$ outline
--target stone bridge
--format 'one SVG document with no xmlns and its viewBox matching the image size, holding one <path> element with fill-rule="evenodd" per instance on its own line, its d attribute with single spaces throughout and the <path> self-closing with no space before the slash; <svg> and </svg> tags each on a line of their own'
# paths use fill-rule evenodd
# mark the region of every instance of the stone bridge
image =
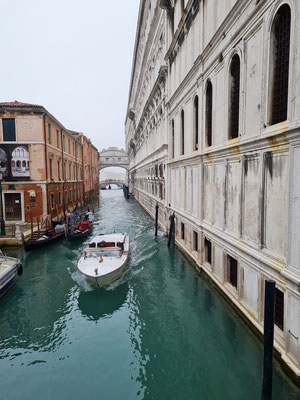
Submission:
<svg viewBox="0 0 300 400">
<path fill-rule="evenodd" d="M 123 188 L 124 183 L 125 185 L 125 180 L 115 179 L 107 179 L 103 181 L 100 181 L 100 188 L 102 189 L 108 186 L 113 184 L 118 186 L 119 188 Z"/>
<path fill-rule="evenodd" d="M 129 169 L 129 162 L 128 155 L 123 149 L 119 149 L 116 147 L 110 147 L 107 149 L 103 149 L 99 154 L 99 171 L 104 168 L 109 167 L 121 167 L 127 170 Z"/>
</svg>

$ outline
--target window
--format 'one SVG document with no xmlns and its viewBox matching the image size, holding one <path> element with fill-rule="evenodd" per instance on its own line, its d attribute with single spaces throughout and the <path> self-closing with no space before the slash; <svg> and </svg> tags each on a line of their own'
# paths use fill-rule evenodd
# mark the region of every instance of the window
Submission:
<svg viewBox="0 0 300 400">
<path fill-rule="evenodd" d="M 63 144 L 62 142 L 63 147 L 63 151 L 65 151 L 65 135 L 62 135 L 62 140 Z"/>
<path fill-rule="evenodd" d="M 54 195 L 52 192 L 50 195 L 51 207 L 51 209 L 54 209 Z"/>
<path fill-rule="evenodd" d="M 64 199 L 65 203 L 68 203 L 68 197 L 67 190 L 65 190 L 65 195 Z"/>
<path fill-rule="evenodd" d="M 184 240 L 185 238 L 185 227 L 184 223 L 181 223 L 181 239 Z"/>
<path fill-rule="evenodd" d="M 66 162 L 64 162 L 63 169 L 63 179 L 66 180 Z"/>
<path fill-rule="evenodd" d="M 194 103 L 194 150 L 198 150 L 199 148 L 199 105 L 198 96 L 195 96 Z"/>
<path fill-rule="evenodd" d="M 48 143 L 51 144 L 51 125 L 52 124 L 48 123 Z"/>
<path fill-rule="evenodd" d="M 71 174 L 72 170 L 71 166 L 71 162 L 69 165 L 69 179 L 70 181 L 72 177 Z"/>
<path fill-rule="evenodd" d="M 60 148 L 59 133 L 59 132 L 60 131 L 56 130 L 57 145 L 57 148 Z"/>
<path fill-rule="evenodd" d="M 275 124 L 287 120 L 288 98 L 289 65 L 290 47 L 290 38 L 291 12 L 289 6 L 286 4 L 281 6 L 275 16 L 272 29 L 272 37 L 273 47 L 272 51 L 273 59 L 273 73 L 272 96 L 272 107 L 271 124 Z"/>
<path fill-rule="evenodd" d="M 183 15 L 185 7 L 185 0 L 181 0 L 181 14 Z"/>
<path fill-rule="evenodd" d="M 75 165 L 73 165 L 73 180 L 75 180 Z"/>
<path fill-rule="evenodd" d="M 61 192 L 59 192 L 58 195 L 58 201 L 60 207 L 61 204 Z"/>
<path fill-rule="evenodd" d="M 230 72 L 230 99 L 229 122 L 229 139 L 237 138 L 239 134 L 239 119 L 240 97 L 240 60 L 239 55 L 235 54 L 231 61 Z"/>
<path fill-rule="evenodd" d="M 204 240 L 204 247 L 205 251 L 204 253 L 205 257 L 205 261 L 211 264 L 212 262 L 212 258 L 211 253 L 212 255 L 211 248 L 211 241 L 206 238 Z"/>
<path fill-rule="evenodd" d="M 69 201 L 72 202 L 72 189 L 70 189 L 69 192 L 70 194 Z"/>
<path fill-rule="evenodd" d="M 75 157 L 75 143 L 73 141 L 73 154 Z"/>
<path fill-rule="evenodd" d="M 3 141 L 16 141 L 15 121 L 15 119 L 8 118 L 4 118 L 2 119 L 3 135 Z"/>
<path fill-rule="evenodd" d="M 237 260 L 232 257 L 229 255 L 227 255 L 227 259 L 228 273 L 229 283 L 230 281 L 231 285 L 237 288 Z"/>
<path fill-rule="evenodd" d="M 181 155 L 184 155 L 184 112 L 182 109 L 181 114 Z"/>
<path fill-rule="evenodd" d="M 49 162 L 50 175 L 50 179 L 52 180 L 54 179 L 53 176 L 53 161 L 50 157 Z"/>
<path fill-rule="evenodd" d="M 70 139 L 68 139 L 68 151 L 70 155 L 71 153 L 71 148 Z"/>
<path fill-rule="evenodd" d="M 206 135 L 206 146 L 209 147 L 212 145 L 212 85 L 210 81 L 208 81 L 206 89 L 206 123 L 205 127 Z"/>
<path fill-rule="evenodd" d="M 174 120 L 172 120 L 171 124 L 172 136 L 171 140 L 172 140 L 171 147 L 172 151 L 171 149 L 171 158 L 174 158 L 175 152 L 175 139 L 174 124 Z"/>
<path fill-rule="evenodd" d="M 61 172 L 60 161 L 57 161 L 58 175 L 58 180 L 61 180 Z"/>
<path fill-rule="evenodd" d="M 284 293 L 280 290 L 277 288 L 275 288 L 275 308 L 274 321 L 277 326 L 282 330 L 283 330 L 284 324 Z"/>
<path fill-rule="evenodd" d="M 193 247 L 194 251 L 198 252 L 198 234 L 195 230 L 193 233 Z"/>
</svg>

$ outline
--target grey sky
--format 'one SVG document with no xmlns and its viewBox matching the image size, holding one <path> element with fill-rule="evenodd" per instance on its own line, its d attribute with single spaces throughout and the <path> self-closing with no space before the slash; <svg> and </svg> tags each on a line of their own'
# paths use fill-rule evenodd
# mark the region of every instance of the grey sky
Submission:
<svg viewBox="0 0 300 400">
<path fill-rule="evenodd" d="M 112 146 L 124 147 L 124 125 L 138 12 L 139 0 L 84 0 L 1 0 L 0 31 L 2 53 L 0 70 L 1 72 L 0 101 L 19 101 L 43 105 L 51 113 L 67 128 L 85 133 L 100 150 Z"/>
</svg>

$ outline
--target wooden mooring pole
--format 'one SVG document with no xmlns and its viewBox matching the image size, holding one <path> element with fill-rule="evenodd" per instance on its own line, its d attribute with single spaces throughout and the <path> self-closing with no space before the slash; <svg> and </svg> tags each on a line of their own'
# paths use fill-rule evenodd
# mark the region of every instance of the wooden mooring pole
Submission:
<svg viewBox="0 0 300 400">
<path fill-rule="evenodd" d="M 172 235 L 174 234 L 175 224 L 175 214 L 173 213 L 170 217 L 170 224 L 169 235 L 168 242 L 168 246 L 169 248 L 172 240 Z"/>
<path fill-rule="evenodd" d="M 156 206 L 155 219 L 155 236 L 157 236 L 158 230 L 158 213 L 159 207 L 157 202 Z"/>
<path fill-rule="evenodd" d="M 264 346 L 263 369 L 262 396 L 262 400 L 272 400 L 272 389 L 273 367 L 273 356 L 274 334 L 274 311 L 275 289 L 275 282 L 268 280 L 265 283 L 265 294 L 264 317 Z"/>
</svg>

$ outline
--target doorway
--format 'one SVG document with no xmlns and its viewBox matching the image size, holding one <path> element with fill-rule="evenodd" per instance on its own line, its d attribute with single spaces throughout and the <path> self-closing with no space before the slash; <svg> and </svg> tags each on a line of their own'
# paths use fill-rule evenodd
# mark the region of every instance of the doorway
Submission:
<svg viewBox="0 0 300 400">
<path fill-rule="evenodd" d="M 21 199 L 21 194 L 19 193 L 4 193 L 5 199 L 5 217 L 6 221 L 17 221 L 22 220 Z"/>
</svg>

